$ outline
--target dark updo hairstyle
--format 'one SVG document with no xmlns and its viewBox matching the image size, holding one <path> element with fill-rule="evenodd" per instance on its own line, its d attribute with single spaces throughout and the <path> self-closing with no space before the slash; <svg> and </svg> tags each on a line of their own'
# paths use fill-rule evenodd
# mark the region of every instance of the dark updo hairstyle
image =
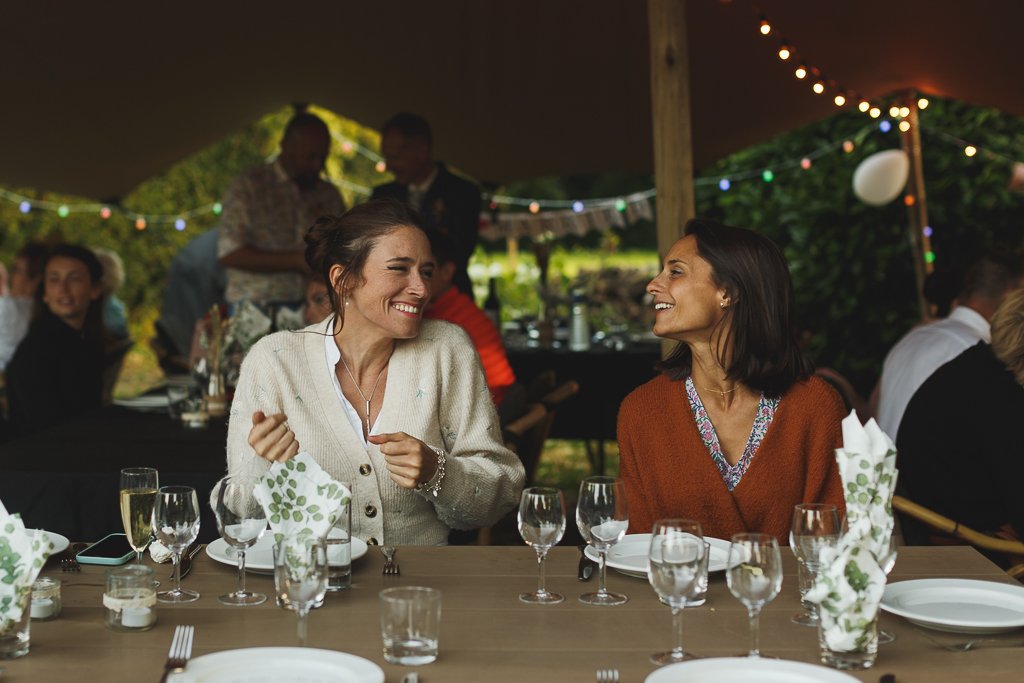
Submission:
<svg viewBox="0 0 1024 683">
<path fill-rule="evenodd" d="M 760 391 L 770 397 L 781 396 L 794 382 L 809 378 L 814 368 L 800 348 L 795 328 L 791 278 L 785 259 L 776 245 L 770 240 L 750 230 L 724 225 L 710 220 L 692 219 L 686 225 L 684 234 L 696 237 L 698 254 L 711 265 L 714 285 L 725 290 L 730 302 L 719 325 L 730 324 L 719 347 L 719 362 L 726 371 L 728 378 Z M 684 379 L 691 371 L 692 358 L 690 347 L 681 343 L 658 367 L 673 379 Z"/>
<path fill-rule="evenodd" d="M 46 265 L 55 258 L 62 257 L 77 260 L 85 265 L 92 285 L 102 286 L 104 271 L 103 266 L 92 250 L 77 244 L 58 244 L 49 251 L 43 270 L 44 276 Z M 84 338 L 93 341 L 104 341 L 106 336 L 102 313 L 106 296 L 102 295 L 96 299 L 90 302 L 82 330 Z M 45 277 L 40 286 L 40 300 L 45 287 Z"/>
<path fill-rule="evenodd" d="M 423 230 L 419 218 L 407 205 L 392 199 L 378 199 L 357 205 L 341 216 L 321 216 L 305 234 L 306 249 L 305 254 L 306 262 L 316 278 L 325 283 L 331 307 L 340 320 L 339 330 L 344 324 L 344 306 L 330 280 L 330 270 L 335 264 L 345 268 L 339 289 L 343 293 L 363 283 L 363 272 L 368 256 L 380 238 L 403 226 Z"/>
</svg>

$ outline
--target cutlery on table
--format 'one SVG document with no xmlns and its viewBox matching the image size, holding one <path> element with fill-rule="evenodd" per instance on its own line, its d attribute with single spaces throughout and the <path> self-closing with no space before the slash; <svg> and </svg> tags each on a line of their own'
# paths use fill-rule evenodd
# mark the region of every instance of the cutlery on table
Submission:
<svg viewBox="0 0 1024 683">
<path fill-rule="evenodd" d="M 73 557 L 68 557 L 60 560 L 60 564 L 62 572 L 81 572 L 81 567 L 78 561 Z"/>
<path fill-rule="evenodd" d="M 399 565 L 394 559 L 397 549 L 392 546 L 381 546 L 381 551 L 386 560 L 382 570 L 382 574 L 387 575 L 400 575 L 400 570 Z"/>
<path fill-rule="evenodd" d="M 597 669 L 596 674 L 596 683 L 619 683 L 620 679 L 619 670 L 612 668 L 608 669 Z"/>
<path fill-rule="evenodd" d="M 203 544 L 195 543 L 191 546 L 182 555 L 180 560 L 181 566 L 181 578 L 185 578 L 192 568 L 192 558 L 203 548 Z M 173 579 L 174 577 L 173 567 L 169 578 Z"/>
<path fill-rule="evenodd" d="M 580 558 L 578 566 L 578 575 L 577 577 L 579 581 L 588 581 L 593 575 L 594 570 L 597 566 L 597 563 L 585 555 L 586 544 L 581 544 L 578 546 L 580 553 Z"/>
<path fill-rule="evenodd" d="M 1024 647 L 1024 641 L 1018 640 L 1003 640 L 1002 639 L 979 639 L 962 642 L 947 644 L 939 644 L 939 647 L 950 652 L 967 652 L 976 649 L 987 647 Z"/>
<path fill-rule="evenodd" d="M 170 674 L 183 672 L 191 655 L 195 627 L 191 625 L 177 625 L 175 629 L 168 655 L 164 668 L 164 673 L 161 679 L 161 683 L 165 682 Z"/>
<path fill-rule="evenodd" d="M 402 683 L 419 683 L 418 672 L 411 672 L 404 675 L 402 679 Z"/>
</svg>

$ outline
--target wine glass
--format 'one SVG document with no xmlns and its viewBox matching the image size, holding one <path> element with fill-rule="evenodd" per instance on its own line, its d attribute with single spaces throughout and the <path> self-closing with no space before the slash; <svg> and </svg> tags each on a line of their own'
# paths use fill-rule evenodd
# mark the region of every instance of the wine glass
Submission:
<svg viewBox="0 0 1024 683">
<path fill-rule="evenodd" d="M 519 594 L 519 599 L 523 602 L 534 604 L 555 604 L 564 601 L 563 595 L 547 591 L 545 587 L 545 560 L 549 549 L 560 541 L 564 533 L 566 525 L 564 497 L 561 491 L 555 488 L 534 487 L 523 490 L 518 513 L 518 523 L 519 531 L 525 542 L 535 549 L 538 559 L 538 586 L 537 591 Z"/>
<path fill-rule="evenodd" d="M 183 486 L 167 486 L 159 489 L 156 496 L 154 511 L 154 524 L 157 538 L 172 551 L 174 568 L 174 589 L 157 593 L 158 601 L 168 603 L 188 603 L 197 600 L 200 596 L 198 592 L 180 589 L 180 561 L 182 552 L 196 539 L 199 530 L 200 520 L 199 504 L 195 490 L 191 487 Z"/>
<path fill-rule="evenodd" d="M 326 593 L 328 572 L 326 545 L 322 539 L 298 538 L 300 539 L 283 539 L 274 546 L 274 573 L 275 587 L 280 603 L 296 612 L 298 618 L 297 635 L 300 646 L 305 646 L 307 634 L 307 623 L 306 618 L 311 608 L 323 599 Z"/>
<path fill-rule="evenodd" d="M 628 527 L 628 517 L 624 484 L 620 478 L 598 476 L 585 478 L 581 483 L 576 515 L 578 528 L 586 542 L 595 548 L 599 556 L 599 586 L 597 591 L 580 595 L 579 601 L 586 604 L 607 606 L 622 605 L 629 600 L 626 595 L 607 592 L 606 587 L 606 558 L 608 550 L 623 537 Z"/>
<path fill-rule="evenodd" d="M 227 544 L 234 548 L 238 563 L 238 588 L 235 592 L 220 596 L 218 600 L 224 604 L 238 606 L 259 605 L 267 599 L 265 594 L 246 592 L 245 573 L 246 549 L 254 545 L 262 536 L 267 526 L 266 513 L 253 492 L 260 478 L 249 476 L 230 476 L 224 478 L 217 486 L 214 496 L 215 502 L 214 511 L 219 532 Z"/>
<path fill-rule="evenodd" d="M 153 517 L 155 500 L 159 486 L 159 477 L 156 469 L 146 467 L 121 469 L 119 493 L 121 517 L 128 544 L 136 551 L 136 563 L 141 564 L 142 555 L 153 536 Z"/>
<path fill-rule="evenodd" d="M 806 601 L 806 594 L 814 584 L 820 567 L 820 553 L 823 548 L 836 546 L 841 532 L 837 507 L 831 504 L 799 504 L 794 506 L 791 531 L 790 545 L 798 561 L 798 586 L 804 611 L 794 616 L 791 621 L 796 624 L 815 627 L 818 622 L 818 613 L 815 605 Z"/>
<path fill-rule="evenodd" d="M 887 553 L 880 561 L 880 565 L 884 573 L 888 576 L 894 567 L 897 559 L 898 553 L 894 536 L 890 535 L 889 545 Z M 887 630 L 878 630 L 877 639 L 878 644 L 887 644 L 893 642 L 896 638 L 895 634 Z"/>
<path fill-rule="evenodd" d="M 751 644 L 748 656 L 754 658 L 760 657 L 759 644 L 759 616 L 764 606 L 776 597 L 780 590 L 782 582 L 782 563 L 777 540 L 772 535 L 757 533 L 743 533 L 732 536 L 727 567 L 727 582 L 731 593 L 747 607 L 751 632 Z"/>
<path fill-rule="evenodd" d="M 682 519 L 666 519 L 657 521 L 653 526 L 648 556 L 648 576 L 651 586 L 664 602 L 670 606 L 672 615 L 674 642 L 672 650 L 651 655 L 650 660 L 659 665 L 693 659 L 694 656 L 685 652 L 682 645 L 682 612 L 695 583 L 700 580 L 701 566 L 706 551 L 700 524 L 692 520 Z"/>
</svg>

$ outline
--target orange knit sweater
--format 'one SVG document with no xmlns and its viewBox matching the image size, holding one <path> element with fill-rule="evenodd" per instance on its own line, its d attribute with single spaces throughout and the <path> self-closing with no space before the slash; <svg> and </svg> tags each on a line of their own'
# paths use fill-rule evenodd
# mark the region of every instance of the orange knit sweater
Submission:
<svg viewBox="0 0 1024 683">
<path fill-rule="evenodd" d="M 631 533 L 649 533 L 655 520 L 674 516 L 699 520 L 706 536 L 728 540 L 734 534 L 747 531 L 766 532 L 787 545 L 793 506 L 803 502 L 834 503 L 844 513 L 844 498 L 833 450 L 841 446 L 844 406 L 835 391 L 816 376 L 794 385 L 782 397 L 772 421 L 744 476 L 730 493 L 701 438 L 682 382 L 660 375 L 630 393 L 620 407 L 617 433 L 620 451 L 620 471 L 626 487 Z"/>
</svg>

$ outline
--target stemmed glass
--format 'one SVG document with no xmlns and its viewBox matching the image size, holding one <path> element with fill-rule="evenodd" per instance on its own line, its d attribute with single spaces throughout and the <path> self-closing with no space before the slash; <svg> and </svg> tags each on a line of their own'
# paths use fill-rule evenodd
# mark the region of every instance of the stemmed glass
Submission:
<svg viewBox="0 0 1024 683">
<path fill-rule="evenodd" d="M 121 469 L 119 493 L 121 516 L 124 530 L 129 544 L 136 552 L 136 562 L 140 565 L 143 553 L 153 538 L 153 517 L 155 500 L 159 486 L 159 477 L 156 469 L 146 467 Z"/>
<path fill-rule="evenodd" d="M 586 604 L 606 606 L 625 604 L 629 600 L 626 595 L 607 592 L 606 587 L 606 557 L 610 548 L 622 538 L 628 527 L 628 517 L 624 484 L 620 478 L 600 477 L 586 477 L 581 483 L 576 514 L 578 528 L 585 541 L 593 546 L 599 555 L 599 586 L 597 591 L 580 595 L 579 601 Z"/>
<path fill-rule="evenodd" d="M 200 520 L 199 504 L 195 490 L 191 487 L 183 486 L 167 486 L 159 489 L 156 496 L 154 511 L 154 522 L 157 538 L 172 551 L 174 568 L 174 589 L 157 593 L 158 601 L 168 603 L 188 603 L 196 600 L 201 596 L 198 592 L 180 589 L 180 561 L 182 552 L 196 539 L 199 530 Z"/>
<path fill-rule="evenodd" d="M 682 643 L 682 613 L 689 595 L 700 576 L 705 547 L 700 524 L 692 520 L 682 519 L 658 520 L 653 526 L 648 556 L 648 577 L 651 585 L 664 602 L 671 607 L 674 641 L 673 650 L 652 654 L 649 660 L 658 665 L 684 661 L 696 657 L 685 652 Z"/>
<path fill-rule="evenodd" d="M 305 646 L 307 635 L 307 616 L 311 608 L 323 599 L 326 592 L 328 576 L 328 569 L 326 545 L 322 539 L 283 539 L 274 546 L 274 575 L 276 591 L 281 604 L 295 611 L 298 619 L 297 634 L 300 646 Z"/>
<path fill-rule="evenodd" d="M 751 632 L 751 644 L 748 656 L 754 658 L 760 657 L 759 644 L 759 616 L 764 606 L 776 597 L 782 586 L 782 563 L 777 540 L 772 535 L 757 533 L 742 533 L 732 536 L 727 567 L 727 581 L 730 592 L 747 607 Z"/>
<path fill-rule="evenodd" d="M 555 604 L 564 601 L 563 595 L 547 591 L 545 587 L 545 559 L 549 549 L 560 541 L 564 533 L 566 525 L 564 497 L 561 491 L 555 488 L 534 487 L 523 490 L 518 513 L 518 525 L 520 533 L 526 543 L 534 548 L 538 557 L 538 589 L 533 592 L 520 594 L 519 598 L 522 602 L 534 604 Z"/>
<path fill-rule="evenodd" d="M 894 537 L 890 535 L 890 539 L 887 554 L 881 560 L 881 567 L 884 573 L 888 576 L 894 567 L 897 559 L 898 554 Z M 877 639 L 878 644 L 887 644 L 893 642 L 896 638 L 895 634 L 887 630 L 878 630 Z"/>
<path fill-rule="evenodd" d="M 798 561 L 798 582 L 801 601 L 804 611 L 794 616 L 791 621 L 797 624 L 807 626 L 816 626 L 819 620 L 816 606 L 806 601 L 805 596 L 815 582 L 820 566 L 820 553 L 824 548 L 835 546 L 838 542 L 841 532 L 837 506 L 830 504 L 799 504 L 794 506 L 792 521 L 790 545 Z"/>
<path fill-rule="evenodd" d="M 219 532 L 227 544 L 236 550 L 238 565 L 238 588 L 235 592 L 219 596 L 218 600 L 224 604 L 238 606 L 259 605 L 267 599 L 265 594 L 246 592 L 245 573 L 246 550 L 257 542 L 265 532 L 267 525 L 266 513 L 253 492 L 259 478 L 250 476 L 230 476 L 223 479 L 216 487 L 214 511 Z"/>
</svg>

